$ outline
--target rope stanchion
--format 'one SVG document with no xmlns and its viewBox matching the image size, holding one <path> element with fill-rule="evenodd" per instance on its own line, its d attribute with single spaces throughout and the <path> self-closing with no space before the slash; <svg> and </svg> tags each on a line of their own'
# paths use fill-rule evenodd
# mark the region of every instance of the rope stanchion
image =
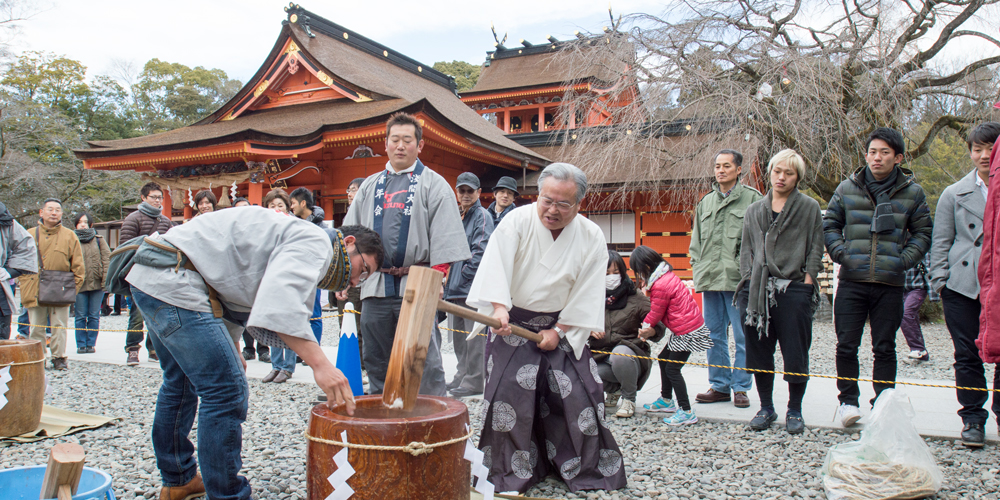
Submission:
<svg viewBox="0 0 1000 500">
<path fill-rule="evenodd" d="M 476 431 L 473 429 L 466 435 L 445 441 L 431 444 L 420 442 L 412 442 L 406 445 L 398 446 L 372 445 L 329 440 L 313 436 L 306 431 L 303 434 L 308 440 L 324 444 L 357 449 L 380 451 L 400 451 L 408 453 L 415 457 L 424 454 L 428 454 L 433 452 L 437 448 L 467 441 L 475 435 Z"/>
</svg>

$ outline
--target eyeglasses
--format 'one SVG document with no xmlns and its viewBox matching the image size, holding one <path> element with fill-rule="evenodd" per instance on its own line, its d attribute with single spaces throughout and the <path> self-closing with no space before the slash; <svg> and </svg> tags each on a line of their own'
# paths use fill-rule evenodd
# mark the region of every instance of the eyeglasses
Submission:
<svg viewBox="0 0 1000 500">
<path fill-rule="evenodd" d="M 368 265 L 363 256 L 361 258 L 363 265 L 363 272 L 359 276 L 359 285 L 365 281 L 370 275 L 371 271 Z"/>
<path fill-rule="evenodd" d="M 151 195 L 146 197 L 149 199 L 154 200 L 162 200 L 165 198 L 161 195 L 157 196 L 158 195 Z"/>
<path fill-rule="evenodd" d="M 354 187 L 350 188 L 349 188 L 345 191 L 349 194 L 352 193 L 356 193 L 358 190 L 358 188 Z"/>
<path fill-rule="evenodd" d="M 544 209 L 548 209 L 555 206 L 558 211 L 563 212 L 567 212 L 573 207 L 577 205 L 577 203 L 570 204 L 570 203 L 563 201 L 557 202 L 545 196 L 538 196 L 539 203 Z"/>
</svg>

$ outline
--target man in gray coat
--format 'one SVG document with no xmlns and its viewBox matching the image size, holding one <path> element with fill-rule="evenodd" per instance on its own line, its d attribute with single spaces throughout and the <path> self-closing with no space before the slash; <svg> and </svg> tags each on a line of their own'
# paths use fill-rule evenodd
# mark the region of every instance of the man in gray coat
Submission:
<svg viewBox="0 0 1000 500">
<path fill-rule="evenodd" d="M 465 301 L 486 247 L 494 228 L 493 216 L 480 203 L 481 188 L 479 179 L 474 173 L 466 172 L 458 176 L 456 187 L 462 220 L 472 257 L 467 260 L 453 263 L 448 274 L 445 290 L 444 299 L 466 307 Z M 484 387 L 484 354 L 486 337 L 478 335 L 467 341 L 467 332 L 473 331 L 474 321 L 449 315 L 449 326 L 452 330 L 451 335 L 458 363 L 457 372 L 454 379 L 448 385 L 452 397 L 458 398 L 482 394 Z"/>
<path fill-rule="evenodd" d="M 15 295 L 9 283 L 12 278 L 16 278 L 23 274 L 37 274 L 37 252 L 35 242 L 31 236 L 12 216 L 4 204 L 0 201 L 0 287 L 4 296 L 0 296 L 0 340 L 10 339 L 10 329 L 12 318 L 18 311 L 18 305 L 14 299 Z"/>
<path fill-rule="evenodd" d="M 387 122 L 386 152 L 389 159 L 384 169 L 368 177 L 362 184 L 343 221 L 343 225 L 359 225 L 370 228 L 381 236 L 385 252 L 385 262 L 361 288 L 363 306 L 360 328 L 364 341 L 363 356 L 368 375 L 371 395 L 382 393 L 410 266 L 432 267 L 443 272 L 454 262 L 468 260 L 471 256 L 452 189 L 443 177 L 424 165 L 418 157 L 423 145 L 421 124 L 412 114 L 396 113 Z M 435 323 L 421 382 L 420 393 L 441 396 L 447 394 L 440 349 L 440 334 Z"/>
<path fill-rule="evenodd" d="M 968 144 L 974 169 L 959 181 L 945 188 L 937 204 L 932 237 L 930 275 L 932 288 L 940 293 L 945 315 L 945 320 L 955 348 L 955 382 L 958 387 L 986 388 L 987 384 L 982 360 L 975 342 L 979 334 L 981 306 L 979 298 L 980 288 L 977 273 L 984 237 L 983 226 L 990 167 L 989 159 L 995 142 L 1000 134 L 1000 123 L 990 122 L 975 127 L 970 133 Z M 963 421 L 962 443 L 970 447 L 983 447 L 985 442 L 984 425 L 990 415 L 983 407 L 989 396 L 985 391 L 957 390 L 957 398 L 962 407 L 958 412 Z M 992 407 L 994 414 L 1000 416 L 1000 399 L 994 394 Z M 1000 389 L 1000 369 L 994 369 L 994 389 Z"/>
</svg>

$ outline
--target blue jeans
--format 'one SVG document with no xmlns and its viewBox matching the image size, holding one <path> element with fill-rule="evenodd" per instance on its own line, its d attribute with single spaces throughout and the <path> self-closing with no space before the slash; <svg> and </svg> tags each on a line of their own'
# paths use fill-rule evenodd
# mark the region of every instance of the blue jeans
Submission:
<svg viewBox="0 0 1000 500">
<path fill-rule="evenodd" d="M 296 364 L 296 354 L 293 350 L 273 347 L 271 347 L 270 350 L 272 369 L 288 371 L 290 373 L 294 373 Z"/>
<path fill-rule="evenodd" d="M 702 292 L 703 307 L 705 322 L 710 331 L 710 335 L 713 345 L 707 352 L 708 363 L 712 365 L 732 366 L 746 369 L 746 345 L 743 327 L 738 309 L 733 305 L 734 292 L 723 291 Z M 728 368 L 719 368 L 709 367 L 709 381 L 712 388 L 719 392 L 728 394 L 731 392 L 748 392 L 752 387 L 752 375 L 744 370 L 735 370 Z M 732 326 L 736 350 L 734 361 L 731 365 L 727 328 Z"/>
<path fill-rule="evenodd" d="M 210 313 L 190 311 L 167 304 L 132 287 L 133 300 L 142 312 L 163 372 L 163 380 L 157 400 L 152 432 L 154 450 L 164 486 L 182 486 L 197 474 L 198 465 L 194 458 L 194 447 L 189 437 L 197 411 L 198 417 L 198 457 L 201 463 L 201 472 L 208 496 L 213 499 L 250 499 L 251 490 L 248 480 L 239 474 L 241 467 L 242 424 L 247 416 L 249 390 L 238 352 L 225 325 Z"/>
<path fill-rule="evenodd" d="M 75 334 L 77 347 L 82 348 L 95 346 L 98 333 L 100 317 L 100 312 L 104 297 L 104 290 L 96 290 L 80 292 L 77 295 L 75 307 Z"/>
<path fill-rule="evenodd" d="M 322 345 L 321 342 L 323 330 L 323 324 L 322 319 L 310 319 L 310 325 L 318 344 Z M 321 290 L 317 289 L 316 294 L 313 311 L 311 318 L 320 318 L 322 315 L 321 298 Z"/>
<path fill-rule="evenodd" d="M 28 315 L 27 307 L 22 307 L 23 311 L 17 318 L 17 323 L 20 323 L 17 327 L 17 334 L 25 338 L 29 337 L 29 326 L 26 326 L 30 323 Z"/>
</svg>

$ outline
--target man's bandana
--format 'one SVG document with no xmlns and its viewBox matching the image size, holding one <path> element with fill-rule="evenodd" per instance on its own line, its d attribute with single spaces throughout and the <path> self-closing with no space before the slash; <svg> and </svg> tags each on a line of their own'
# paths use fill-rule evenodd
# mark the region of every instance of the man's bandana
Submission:
<svg viewBox="0 0 1000 500">
<path fill-rule="evenodd" d="M 325 275 L 319 282 L 318 287 L 325 290 L 340 291 L 349 288 L 352 271 L 352 266 L 344 240 L 342 233 L 338 230 L 328 230 L 330 233 L 334 256 Z M 333 237 L 336 233 L 336 239 Z"/>
</svg>

